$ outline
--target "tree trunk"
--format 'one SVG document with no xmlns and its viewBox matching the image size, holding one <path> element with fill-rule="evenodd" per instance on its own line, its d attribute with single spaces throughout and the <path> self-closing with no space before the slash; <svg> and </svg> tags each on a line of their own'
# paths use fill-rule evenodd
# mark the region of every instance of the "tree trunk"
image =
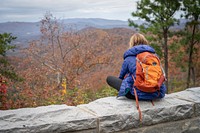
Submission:
<svg viewBox="0 0 200 133">
<path fill-rule="evenodd" d="M 189 88 L 190 86 L 190 80 L 191 70 L 190 72 L 191 68 L 192 60 L 191 61 L 192 57 L 192 49 L 190 45 L 189 50 L 189 56 L 188 67 L 188 71 L 187 82 L 187 86 L 185 87 Z"/>
<path fill-rule="evenodd" d="M 168 33 L 167 35 L 168 31 L 169 30 L 165 29 L 163 31 L 164 43 L 164 47 L 163 45 L 164 49 L 164 53 L 165 67 L 164 66 L 167 81 L 165 81 L 165 84 L 167 89 L 166 93 L 168 94 L 169 93 L 168 82 L 168 45 L 167 45 Z"/>
<path fill-rule="evenodd" d="M 196 84 L 196 81 L 195 70 L 194 66 L 191 67 L 192 73 L 193 86 L 197 85 Z"/>
<path fill-rule="evenodd" d="M 188 67 L 188 71 L 187 84 L 187 88 L 191 87 L 190 86 L 191 71 L 192 69 L 193 71 L 193 85 L 195 85 L 195 77 L 193 65 L 192 58 L 193 53 L 194 41 L 194 37 L 196 28 L 196 24 L 194 24 L 193 27 L 192 35 L 190 44 L 189 49 L 189 56 Z"/>
<path fill-rule="evenodd" d="M 59 86 L 60 82 L 61 76 L 60 72 L 57 72 L 57 83 Z"/>
</svg>

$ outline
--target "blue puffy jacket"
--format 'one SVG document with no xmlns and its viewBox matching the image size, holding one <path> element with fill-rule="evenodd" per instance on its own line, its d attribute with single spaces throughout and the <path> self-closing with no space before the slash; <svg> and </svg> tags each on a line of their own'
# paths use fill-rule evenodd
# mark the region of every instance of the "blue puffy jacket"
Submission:
<svg viewBox="0 0 200 133">
<path fill-rule="evenodd" d="M 136 55 L 143 52 L 148 52 L 155 53 L 155 51 L 151 46 L 147 45 L 137 45 L 127 50 L 124 54 L 124 62 L 123 62 L 119 78 L 123 80 L 121 85 L 120 90 L 118 94 L 118 96 L 122 96 L 126 95 L 129 90 L 134 97 L 134 92 L 132 88 L 133 88 L 134 81 L 133 80 L 132 76 L 133 74 L 135 78 L 136 72 Z M 149 93 L 143 92 L 137 89 L 136 90 L 138 97 L 139 100 L 151 100 L 159 98 L 163 98 L 165 96 L 166 88 L 164 84 L 163 83 L 160 89 L 160 93 L 156 92 L 152 93 Z M 127 75 L 126 77 L 124 76 Z"/>
</svg>

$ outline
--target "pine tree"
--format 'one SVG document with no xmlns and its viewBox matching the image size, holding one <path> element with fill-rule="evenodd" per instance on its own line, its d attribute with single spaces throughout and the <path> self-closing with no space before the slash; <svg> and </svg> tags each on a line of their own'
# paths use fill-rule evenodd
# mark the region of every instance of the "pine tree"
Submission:
<svg viewBox="0 0 200 133">
<path fill-rule="evenodd" d="M 7 53 L 7 51 L 12 50 L 16 49 L 15 48 L 15 46 L 11 45 L 11 42 L 17 38 L 13 36 L 12 37 L 11 33 L 2 33 L 4 34 L 0 34 L 0 76 L 3 76 L 9 79 L 14 80 L 19 80 L 19 78 L 15 72 L 14 72 L 13 68 L 10 64 L 6 55 Z"/>
<path fill-rule="evenodd" d="M 168 40 L 169 28 L 174 25 L 175 21 L 176 23 L 177 21 L 174 17 L 175 12 L 180 9 L 180 5 L 179 1 L 173 0 L 142 0 L 137 2 L 137 10 L 134 12 L 132 14 L 133 17 L 138 17 L 146 21 L 145 26 L 140 26 L 140 29 L 153 30 L 154 34 L 155 32 L 159 37 L 161 34 L 162 44 L 162 48 L 164 51 L 165 68 L 166 76 L 167 80 L 168 78 Z M 132 26 L 137 26 L 134 22 L 133 20 L 129 20 L 129 25 Z M 168 94 L 168 81 L 166 81 L 167 92 Z"/>
<path fill-rule="evenodd" d="M 189 48 L 188 55 L 188 69 L 187 84 L 187 88 L 190 87 L 190 82 L 191 76 L 192 76 L 193 82 L 193 86 L 195 86 L 196 79 L 195 74 L 194 63 L 192 59 L 193 59 L 194 49 L 195 51 L 195 45 L 197 45 L 200 41 L 200 34 L 199 30 L 200 24 L 200 0 L 183 0 L 183 6 L 182 10 L 184 11 L 184 17 L 189 20 L 186 25 L 187 32 L 186 37 L 184 42 L 187 44 L 188 44 L 188 50 Z M 192 75 L 191 74 L 192 71 Z"/>
</svg>

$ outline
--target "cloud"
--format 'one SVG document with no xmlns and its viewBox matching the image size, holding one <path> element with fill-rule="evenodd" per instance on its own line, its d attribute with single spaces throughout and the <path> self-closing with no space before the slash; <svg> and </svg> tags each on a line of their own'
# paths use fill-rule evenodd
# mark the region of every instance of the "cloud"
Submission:
<svg viewBox="0 0 200 133">
<path fill-rule="evenodd" d="M 50 11 L 53 15 L 59 18 L 59 17 L 68 18 L 86 18 L 90 17 L 92 18 L 96 18 L 101 17 L 99 18 L 113 19 L 126 20 L 132 16 L 130 15 L 132 11 L 136 10 L 136 4 L 135 0 L 81 0 L 30 0 L 32 1 L 26 0 L 1 0 L 0 9 L 0 13 L 1 21 L 38 21 L 42 18 L 46 11 Z"/>
</svg>

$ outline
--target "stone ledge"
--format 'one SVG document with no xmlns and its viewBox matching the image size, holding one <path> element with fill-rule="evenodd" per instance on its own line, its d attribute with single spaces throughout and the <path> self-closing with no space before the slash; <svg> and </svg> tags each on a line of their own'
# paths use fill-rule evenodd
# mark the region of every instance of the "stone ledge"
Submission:
<svg viewBox="0 0 200 133">
<path fill-rule="evenodd" d="M 51 105 L 49 106 L 43 106 L 35 108 L 25 108 L 13 110 L 4 111 L 0 111 L 0 132 L 4 133 L 9 132 L 17 133 L 20 132 L 27 132 L 31 133 L 31 132 L 35 133 L 36 132 L 46 132 L 50 133 L 57 132 L 63 132 L 81 130 L 86 130 L 91 129 L 96 131 L 97 124 L 96 117 L 93 116 L 83 111 L 76 107 L 64 105 Z"/>
<path fill-rule="evenodd" d="M 195 108 L 194 106 L 195 112 L 195 116 L 200 116 L 200 87 L 196 87 L 198 88 L 191 88 L 184 91 L 179 92 L 171 94 L 169 95 L 172 97 L 174 97 L 178 99 L 190 102 L 195 103 Z"/>
<path fill-rule="evenodd" d="M 43 106 L 35 108 L 25 108 L 13 110 L 0 111 L 0 133 L 13 132 L 13 133 L 24 132 L 56 133 L 65 132 L 74 132 L 95 133 L 99 132 L 103 133 L 112 132 L 132 132 L 136 133 L 140 131 L 146 133 L 147 129 L 153 131 L 153 126 L 158 126 L 164 124 L 174 125 L 169 123 L 179 123 L 179 121 L 185 123 L 191 122 L 191 123 L 200 121 L 200 87 L 196 88 L 191 88 L 184 91 L 167 95 L 164 99 L 154 101 L 154 107 L 151 102 L 139 101 L 142 112 L 142 122 L 139 122 L 139 117 L 135 102 L 136 101 L 125 98 L 116 99 L 116 97 L 108 97 L 96 100 L 90 103 L 76 106 L 58 105 Z M 200 127 L 198 128 L 190 126 L 191 131 L 195 130 L 196 131 L 200 131 Z M 169 127 L 169 131 L 175 127 Z M 185 126 L 181 128 L 188 128 Z M 185 129 L 181 131 L 188 131 Z M 168 130 L 163 131 L 164 132 Z"/>
<path fill-rule="evenodd" d="M 200 117 L 196 117 L 196 118 L 187 119 L 183 120 L 175 121 L 164 123 L 162 123 L 150 126 L 140 127 L 142 128 L 131 129 L 127 131 L 123 131 L 119 133 L 200 133 L 200 126 L 199 128 L 200 122 Z"/>
</svg>

